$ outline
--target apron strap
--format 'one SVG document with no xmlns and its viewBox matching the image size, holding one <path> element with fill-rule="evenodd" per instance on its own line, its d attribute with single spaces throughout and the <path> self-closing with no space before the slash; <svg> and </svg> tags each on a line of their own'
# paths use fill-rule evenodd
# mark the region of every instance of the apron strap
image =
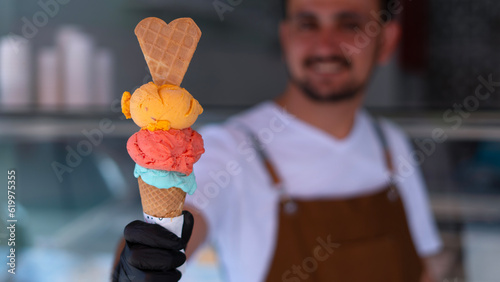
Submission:
<svg viewBox="0 0 500 282">
<path fill-rule="evenodd" d="M 395 201 L 399 197 L 398 192 L 396 188 L 395 175 L 390 148 L 385 134 L 382 128 L 382 122 L 381 118 L 373 118 L 373 124 L 375 131 L 382 146 L 384 156 L 387 169 L 389 173 L 388 177 L 389 189 L 387 196 L 391 201 Z"/>
<path fill-rule="evenodd" d="M 246 134 L 250 139 L 251 142 L 269 175 L 275 187 L 281 188 L 282 181 L 277 171 L 270 160 L 262 144 L 258 138 L 248 126 L 242 123 L 239 123 Z M 393 179 L 394 169 L 390 150 L 386 135 L 383 130 L 381 124 L 381 118 L 373 118 L 373 126 L 377 135 L 378 139 L 382 146 L 383 151 L 386 165 L 390 175 L 390 180 L 392 183 Z"/>
<path fill-rule="evenodd" d="M 386 166 L 389 171 L 391 175 L 391 179 L 394 172 L 394 169 L 392 161 L 391 153 L 387 139 L 381 125 L 382 122 L 380 118 L 377 118 L 373 120 L 373 124 L 375 131 L 382 146 L 384 153 L 384 155 Z"/>
<path fill-rule="evenodd" d="M 240 122 L 241 128 L 249 138 L 251 142 L 253 147 L 256 151 L 259 157 L 263 163 L 265 168 L 267 171 L 275 187 L 281 187 L 282 181 L 278 173 L 275 168 L 272 164 L 269 157 L 268 157 L 267 153 L 264 149 L 264 147 L 258 138 L 248 126 Z"/>
</svg>

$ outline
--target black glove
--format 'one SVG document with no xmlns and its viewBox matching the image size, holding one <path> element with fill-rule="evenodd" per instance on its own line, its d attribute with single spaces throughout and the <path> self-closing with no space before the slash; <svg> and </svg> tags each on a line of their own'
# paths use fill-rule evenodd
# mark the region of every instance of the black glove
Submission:
<svg viewBox="0 0 500 282">
<path fill-rule="evenodd" d="M 182 265 L 186 260 L 186 256 L 181 250 L 186 248 L 187 243 L 191 236 L 194 220 L 192 214 L 187 211 L 183 211 L 184 221 L 181 239 L 160 225 L 152 224 L 137 220 L 130 223 L 124 228 L 124 235 L 126 242 L 125 246 L 121 254 L 119 262 L 113 274 L 113 281 L 131 281 L 135 282 L 144 281 L 158 281 L 167 282 L 180 280 L 182 274 L 176 268 Z"/>
</svg>

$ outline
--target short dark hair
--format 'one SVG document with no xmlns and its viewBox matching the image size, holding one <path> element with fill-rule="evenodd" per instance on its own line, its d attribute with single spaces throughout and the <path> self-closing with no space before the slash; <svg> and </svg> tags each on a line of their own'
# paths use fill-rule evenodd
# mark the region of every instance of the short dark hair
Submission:
<svg viewBox="0 0 500 282">
<path fill-rule="evenodd" d="M 389 3 L 395 0 L 379 0 L 380 2 L 380 6 L 381 10 L 384 10 L 388 12 L 392 16 L 389 18 L 382 18 L 384 22 L 390 20 L 394 19 L 394 17 L 391 12 L 391 9 L 388 8 Z M 282 19 L 286 19 L 287 15 L 287 1 L 289 0 L 281 0 Z"/>
</svg>

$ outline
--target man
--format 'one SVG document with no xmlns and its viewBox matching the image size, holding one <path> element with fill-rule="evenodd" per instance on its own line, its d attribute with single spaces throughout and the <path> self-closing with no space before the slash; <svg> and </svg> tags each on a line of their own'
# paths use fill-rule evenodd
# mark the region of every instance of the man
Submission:
<svg viewBox="0 0 500 282">
<path fill-rule="evenodd" d="M 411 149 L 403 133 L 387 121 L 378 122 L 361 108 L 363 97 L 374 67 L 387 61 L 397 46 L 401 27 L 389 12 L 398 13 L 402 8 L 397 1 L 365 0 L 289 0 L 285 2 L 285 17 L 280 26 L 280 39 L 290 79 L 284 93 L 272 102 L 266 102 L 232 118 L 224 124 L 205 128 L 202 133 L 207 151 L 195 168 L 199 190 L 186 200 L 196 222 L 187 255 L 207 240 L 215 243 L 227 281 L 430 281 L 422 259 L 437 252 L 441 245 L 429 208 L 424 185 L 418 168 L 412 175 L 402 174 L 397 160 L 410 157 Z M 125 231 L 128 244 L 140 244 L 140 249 L 125 249 L 117 272 L 129 266 L 150 278 L 167 271 L 175 281 L 180 275 L 174 270 L 182 261 L 177 250 L 184 246 L 190 235 L 190 225 L 183 236 L 184 244 L 179 244 L 178 239 L 163 240 L 161 236 L 171 236 L 157 228 L 136 222 Z M 132 257 L 148 260 L 146 253 L 161 249 L 150 236 L 155 232 L 156 240 L 174 242 L 177 246 L 159 256 L 150 255 L 147 268 Z M 161 257 L 169 257 L 165 262 L 159 262 Z"/>
</svg>

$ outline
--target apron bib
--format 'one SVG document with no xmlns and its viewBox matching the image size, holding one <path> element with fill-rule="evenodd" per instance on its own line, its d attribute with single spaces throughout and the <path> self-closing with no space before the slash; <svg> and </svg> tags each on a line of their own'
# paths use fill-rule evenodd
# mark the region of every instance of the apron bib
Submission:
<svg viewBox="0 0 500 282">
<path fill-rule="evenodd" d="M 278 228 L 275 252 L 267 276 L 267 281 L 297 282 L 301 281 L 340 282 L 419 282 L 423 270 L 423 266 L 414 246 L 408 226 L 403 203 L 393 182 L 371 194 L 342 199 L 337 198 L 331 199 L 303 200 L 291 198 L 282 186 L 279 176 L 256 137 L 246 129 L 275 185 L 281 192 L 282 198 L 279 204 Z M 374 127 L 384 150 L 386 165 L 392 175 L 393 169 L 389 148 L 385 137 L 378 122 L 374 122 Z"/>
<path fill-rule="evenodd" d="M 421 261 L 414 247 L 407 225 L 403 204 L 395 189 L 389 186 L 377 193 L 348 199 L 317 200 L 311 201 L 294 200 L 295 212 L 290 212 L 289 201 L 280 201 L 279 224 L 276 248 L 266 281 L 323 281 L 346 282 L 418 282 L 422 272 Z"/>
</svg>

